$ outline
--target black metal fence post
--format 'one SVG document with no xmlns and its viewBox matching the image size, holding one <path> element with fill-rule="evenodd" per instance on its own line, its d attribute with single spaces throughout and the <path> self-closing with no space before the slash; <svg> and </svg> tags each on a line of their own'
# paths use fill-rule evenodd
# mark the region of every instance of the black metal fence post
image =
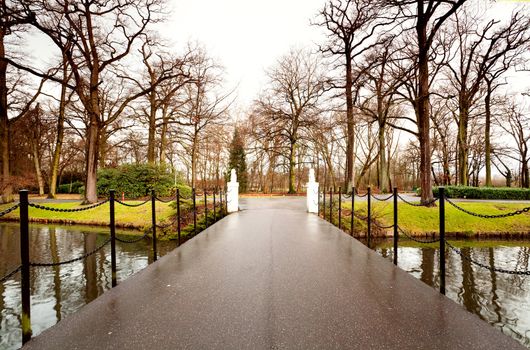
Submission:
<svg viewBox="0 0 530 350">
<path fill-rule="evenodd" d="M 193 214 L 193 219 L 194 231 L 194 235 L 198 234 L 197 233 L 197 219 L 196 200 L 196 192 L 194 187 L 192 190 Z"/>
<path fill-rule="evenodd" d="M 177 224 L 178 242 L 178 246 L 182 245 L 181 244 L 181 222 L 180 203 L 180 192 L 178 188 L 177 188 L 176 192 L 176 196 L 177 214 Z"/>
<path fill-rule="evenodd" d="M 151 190 L 151 203 L 152 223 L 152 238 L 153 244 L 152 242 L 153 252 L 153 261 L 157 261 L 157 257 L 156 226 L 156 198 L 155 189 Z"/>
<path fill-rule="evenodd" d="M 372 188 L 368 187 L 367 191 L 367 228 L 368 226 L 367 233 L 368 247 L 370 247 L 371 241 L 371 189 Z"/>
<path fill-rule="evenodd" d="M 351 214 L 350 231 L 352 237 L 354 233 L 354 215 L 355 193 L 355 187 L 352 187 L 351 200 Z"/>
<path fill-rule="evenodd" d="M 204 197 L 205 215 L 205 227 L 208 228 L 208 208 L 207 197 L 207 193 L 205 189 L 204 192 Z"/>
<path fill-rule="evenodd" d="M 393 192 L 393 206 L 394 216 L 393 223 L 394 227 L 393 240 L 394 247 L 393 248 L 393 261 L 394 265 L 398 265 L 398 241 L 399 237 L 398 228 L 398 191 L 396 187 L 394 187 Z"/>
<path fill-rule="evenodd" d="M 30 270 L 29 247 L 29 211 L 28 190 L 21 190 L 19 193 L 20 236 L 21 271 L 21 291 L 22 313 L 22 343 L 24 344 L 31 339 L 32 334 L 31 323 L 30 285 Z"/>
<path fill-rule="evenodd" d="M 440 247 L 439 245 L 440 253 L 440 293 L 445 295 L 445 234 L 445 188 L 440 186 L 439 191 L 439 219 Z"/>
<path fill-rule="evenodd" d="M 331 223 L 333 222 L 332 218 L 333 202 L 333 189 L 334 188 L 330 187 L 330 194 L 329 192 L 330 198 L 329 196 L 330 201 L 329 210 L 330 210 L 329 215 L 329 222 Z"/>
<path fill-rule="evenodd" d="M 115 287 L 117 285 L 116 252 L 116 243 L 115 220 L 115 190 L 110 190 L 109 206 L 110 208 L 109 213 L 110 211 L 110 225 L 111 247 L 111 273 L 112 287 Z"/>
<path fill-rule="evenodd" d="M 338 202 L 338 228 L 341 229 L 341 208 L 342 196 L 341 187 L 339 187 L 338 190 L 339 197 Z"/>
</svg>

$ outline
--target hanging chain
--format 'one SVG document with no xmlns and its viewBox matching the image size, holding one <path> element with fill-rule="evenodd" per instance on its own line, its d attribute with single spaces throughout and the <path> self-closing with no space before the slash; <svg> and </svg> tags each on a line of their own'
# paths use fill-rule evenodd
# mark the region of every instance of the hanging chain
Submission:
<svg viewBox="0 0 530 350">
<path fill-rule="evenodd" d="M 0 279 L 0 283 L 4 283 L 5 282 L 19 271 L 20 271 L 22 267 L 20 264 L 18 267 L 7 274 L 1 278 Z"/>
<path fill-rule="evenodd" d="M 116 202 L 124 206 L 131 207 L 139 207 L 144 205 L 151 201 L 151 199 L 149 198 L 143 202 L 136 204 L 132 204 L 123 202 L 117 199 L 115 199 L 115 203 Z"/>
<path fill-rule="evenodd" d="M 30 261 L 30 266 L 37 267 L 50 267 L 63 265 L 71 263 L 82 260 L 96 253 L 108 244 L 111 240 L 110 236 L 109 238 L 102 243 L 102 244 L 91 251 L 79 257 L 72 259 L 60 262 L 54 263 L 31 262 Z"/>
<path fill-rule="evenodd" d="M 414 237 L 410 234 L 409 234 L 403 229 L 399 226 L 398 225 L 398 230 L 405 236 L 409 239 L 418 243 L 426 244 L 439 242 L 440 240 L 440 238 L 436 238 L 431 240 L 420 240 Z"/>
<path fill-rule="evenodd" d="M 491 267 L 487 265 L 480 262 L 474 260 L 470 257 L 465 254 L 459 249 L 453 246 L 453 245 L 446 241 L 446 245 L 456 253 L 462 257 L 462 258 L 475 265 L 489 270 L 492 271 L 514 275 L 525 275 L 530 276 L 530 271 L 526 270 L 527 271 L 520 271 L 510 270 L 499 268 Z"/>
<path fill-rule="evenodd" d="M 409 201 L 404 198 L 399 194 L 398 193 L 398 198 L 399 198 L 405 203 L 412 206 L 420 207 L 424 207 L 429 206 L 439 200 L 437 199 L 439 198 L 435 198 L 424 204 L 420 203 L 414 203 Z"/>
<path fill-rule="evenodd" d="M 6 215 L 15 210 L 18 208 L 19 208 L 19 204 L 17 204 L 13 206 L 0 212 L 0 217 L 4 217 L 2 216 Z"/>
<path fill-rule="evenodd" d="M 530 207 L 527 207 L 522 209 L 507 213 L 494 215 L 483 214 L 475 213 L 464 208 L 463 208 L 452 201 L 446 197 L 446 201 L 458 210 L 463 212 L 469 215 L 477 217 L 489 219 L 496 218 L 503 218 L 515 216 L 530 212 Z"/>
<path fill-rule="evenodd" d="M 28 203 L 28 206 L 38 209 L 55 212 L 78 212 L 90 210 L 100 206 L 108 202 L 108 198 L 107 200 L 82 208 L 71 209 L 57 208 L 50 207 L 41 205 L 34 203 Z"/>
</svg>

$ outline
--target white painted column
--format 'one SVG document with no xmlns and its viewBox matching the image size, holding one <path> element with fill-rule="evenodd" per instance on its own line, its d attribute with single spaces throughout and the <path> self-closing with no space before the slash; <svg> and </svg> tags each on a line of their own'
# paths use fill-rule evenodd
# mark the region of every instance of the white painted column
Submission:
<svg viewBox="0 0 530 350">
<path fill-rule="evenodd" d="M 239 188 L 239 184 L 237 181 L 237 177 L 235 169 L 231 170 L 230 182 L 228 182 L 227 187 L 227 209 L 229 213 L 233 212 L 237 212 L 239 209 L 238 202 Z"/>
<path fill-rule="evenodd" d="M 318 213 L 318 207 L 319 183 L 315 181 L 314 169 L 311 168 L 309 171 L 309 180 L 307 184 L 307 194 L 306 198 L 307 202 L 307 211 L 310 213 Z"/>
</svg>

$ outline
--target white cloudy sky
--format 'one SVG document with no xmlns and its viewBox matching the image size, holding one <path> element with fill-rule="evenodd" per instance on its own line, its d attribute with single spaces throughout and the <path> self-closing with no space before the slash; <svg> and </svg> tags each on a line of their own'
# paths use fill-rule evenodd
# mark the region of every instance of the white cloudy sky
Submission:
<svg viewBox="0 0 530 350">
<path fill-rule="evenodd" d="M 256 97 L 265 81 L 264 69 L 273 65 L 275 61 L 292 47 L 310 46 L 323 39 L 322 29 L 310 25 L 310 22 L 324 5 L 327 0 L 269 0 L 265 1 L 251 0 L 171 0 L 172 15 L 162 27 L 162 31 L 177 47 L 183 45 L 189 40 L 197 41 L 203 44 L 214 58 L 225 67 L 227 83 L 230 88 L 237 87 L 238 103 L 244 107 Z M 510 13 L 520 1 L 502 1 L 494 3 L 488 0 L 479 0 L 481 6 L 492 7 L 490 13 L 508 17 Z"/>
<path fill-rule="evenodd" d="M 310 21 L 324 4 L 325 0 L 269 0 L 265 1 L 251 0 L 172 0 L 172 15 L 169 20 L 163 27 L 163 33 L 179 47 L 189 40 L 196 40 L 205 45 L 209 53 L 225 67 L 228 85 L 237 86 L 238 101 L 242 104 L 247 104 L 256 96 L 264 80 L 264 69 L 272 65 L 279 56 L 286 53 L 290 48 L 311 45 L 321 38 L 320 29 L 310 25 Z"/>
</svg>

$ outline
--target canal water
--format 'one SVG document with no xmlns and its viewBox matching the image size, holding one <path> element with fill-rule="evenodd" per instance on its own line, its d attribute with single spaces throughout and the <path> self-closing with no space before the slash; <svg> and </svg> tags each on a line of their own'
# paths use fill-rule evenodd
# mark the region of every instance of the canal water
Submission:
<svg viewBox="0 0 530 350">
<path fill-rule="evenodd" d="M 466 309 L 500 330 L 505 334 L 514 338 L 530 349 L 530 276 L 500 273 L 474 265 L 449 248 L 446 257 L 446 296 L 460 304 Z M 452 244 L 461 249 L 462 253 L 487 266 L 503 269 L 525 271 L 529 270 L 530 241 L 466 240 L 449 240 Z M 439 254 L 438 243 L 426 245 L 400 239 L 398 251 L 398 266 L 423 282 L 439 290 Z M 372 248 L 385 258 L 393 259 L 392 239 L 373 242 Z"/>
<path fill-rule="evenodd" d="M 31 314 L 33 335 L 35 336 L 58 322 L 65 316 L 73 313 L 111 288 L 110 244 L 107 244 L 104 248 L 84 260 L 55 267 L 31 267 Z M 56 262 L 75 258 L 93 250 L 105 241 L 109 236 L 107 227 L 37 225 L 30 224 L 30 255 L 32 261 L 45 262 Z M 20 290 L 20 272 L 0 285 L 0 349 L 18 349 L 21 345 L 21 334 L 20 317 L 21 313 Z M 145 239 L 139 242 L 128 244 L 116 242 L 117 265 L 117 275 L 118 283 L 144 268 L 152 261 L 152 252 L 151 241 Z M 15 223 L 0 223 L 0 278 L 20 265 L 19 234 L 19 226 Z M 175 242 L 158 242 L 158 255 L 162 256 L 176 247 Z M 117 230 L 119 237 L 132 239 L 131 231 Z"/>
</svg>

